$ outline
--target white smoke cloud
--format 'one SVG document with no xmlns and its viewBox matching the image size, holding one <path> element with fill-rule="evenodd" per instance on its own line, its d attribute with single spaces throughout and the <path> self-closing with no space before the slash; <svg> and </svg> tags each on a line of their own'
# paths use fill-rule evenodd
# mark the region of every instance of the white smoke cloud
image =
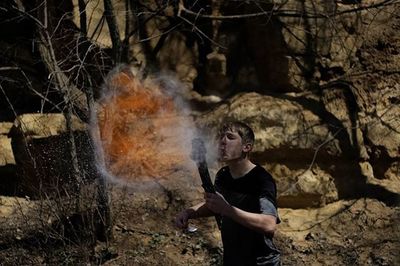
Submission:
<svg viewBox="0 0 400 266">
<path fill-rule="evenodd" d="M 188 92 L 188 88 L 183 85 L 172 73 L 161 73 L 148 77 L 144 80 L 137 80 L 143 83 L 147 87 L 155 87 L 160 88 L 161 92 L 160 97 L 168 96 L 172 98 L 177 112 L 173 114 L 180 117 L 172 124 L 164 123 L 162 127 L 158 128 L 156 134 L 169 141 L 161 141 L 157 148 L 162 156 L 168 156 L 175 153 L 177 154 L 181 153 L 186 154 L 188 159 L 192 151 L 192 140 L 195 138 L 201 138 L 205 143 L 207 151 L 207 161 L 213 165 L 212 162 L 216 161 L 217 156 L 216 143 L 209 131 L 202 129 L 197 129 L 193 121 L 193 113 L 185 97 Z M 113 173 L 106 167 L 107 163 L 107 158 L 100 136 L 98 119 L 99 111 L 103 106 L 99 105 L 97 109 L 92 111 L 91 118 L 91 133 L 94 140 L 97 157 L 97 165 L 98 169 L 107 180 L 109 182 L 126 185 L 133 185 L 137 188 L 142 179 L 133 180 Z M 124 66 L 118 68 L 111 72 L 103 89 L 100 102 L 106 102 L 120 93 L 117 88 L 106 87 L 110 82 L 111 77 L 119 73 L 128 67 Z M 180 167 L 192 170 L 195 166 L 194 162 L 189 159 L 187 161 L 182 161 Z M 161 108 L 159 114 L 162 119 L 168 119 L 168 108 Z M 141 77 L 140 73 L 133 71 L 133 75 L 137 77 Z M 150 177 L 140 177 L 149 180 Z M 144 145 L 143 149 L 147 149 Z"/>
</svg>

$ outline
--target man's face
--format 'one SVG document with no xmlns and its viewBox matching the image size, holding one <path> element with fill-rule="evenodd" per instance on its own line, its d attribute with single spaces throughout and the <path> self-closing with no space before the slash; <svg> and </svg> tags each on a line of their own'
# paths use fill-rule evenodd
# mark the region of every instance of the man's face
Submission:
<svg viewBox="0 0 400 266">
<path fill-rule="evenodd" d="M 243 145 L 241 136 L 234 130 L 228 130 L 224 132 L 224 133 L 220 135 L 218 148 L 219 154 L 219 160 L 223 162 L 227 162 L 235 160 L 242 158 L 243 154 L 245 150 L 245 145 Z"/>
</svg>

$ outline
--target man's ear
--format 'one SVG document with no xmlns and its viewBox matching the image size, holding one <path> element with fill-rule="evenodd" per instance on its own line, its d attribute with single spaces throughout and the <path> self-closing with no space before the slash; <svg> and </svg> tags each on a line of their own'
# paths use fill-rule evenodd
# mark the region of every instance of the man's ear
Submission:
<svg viewBox="0 0 400 266">
<path fill-rule="evenodd" d="M 243 145 L 243 152 L 247 153 L 251 151 L 252 150 L 252 146 L 254 146 L 250 143 L 247 143 Z"/>
</svg>

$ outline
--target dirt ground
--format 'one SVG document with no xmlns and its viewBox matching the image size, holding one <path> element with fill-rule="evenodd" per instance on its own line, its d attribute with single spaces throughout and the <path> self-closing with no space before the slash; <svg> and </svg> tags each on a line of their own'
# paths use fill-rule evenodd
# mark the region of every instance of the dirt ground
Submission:
<svg viewBox="0 0 400 266">
<path fill-rule="evenodd" d="M 282 259 L 283 265 L 400 265 L 400 259 L 398 255 L 400 250 L 400 208 L 388 207 L 376 200 L 370 199 L 358 199 L 337 202 L 318 209 L 280 209 L 281 221 L 276 237 L 276 243 L 283 253 Z M 201 189 L 186 187 L 191 196 L 186 195 L 180 196 L 180 188 L 173 189 L 167 185 L 158 192 L 130 194 L 126 192 L 125 202 L 142 208 L 129 208 L 125 203 L 116 217 L 117 222 L 114 228 L 115 241 L 113 247 L 118 255 L 104 264 L 109 265 L 221 265 L 221 259 L 222 249 L 218 230 L 213 219 L 191 222 L 198 230 L 194 233 L 189 233 L 178 230 L 172 225 L 172 221 L 178 210 L 191 203 L 201 200 Z"/>
<path fill-rule="evenodd" d="M 110 193 L 113 224 L 113 239 L 108 242 L 102 242 L 91 239 L 89 233 L 85 239 L 85 232 L 78 233 L 81 237 L 73 238 L 67 229 L 63 228 L 63 236 L 53 227 L 43 226 L 43 223 L 53 225 L 58 218 L 53 216 L 48 217 L 39 211 L 42 203 L 28 199 L 1 197 L 0 220 L 0 265 L 222 265 L 222 248 L 219 233 L 214 220 L 208 219 L 194 221 L 190 224 L 198 229 L 195 233 L 185 232 L 173 227 L 173 219 L 178 211 L 201 200 L 203 192 L 198 181 L 186 179 L 187 173 L 176 173 L 173 178 L 139 183 L 128 186 L 115 185 L 111 186 Z M 399 251 L 400 247 L 400 208 L 386 206 L 377 200 L 369 199 L 354 199 L 356 200 L 339 201 L 318 209 L 280 209 L 281 223 L 275 238 L 277 246 L 281 249 L 283 265 L 400 265 Z"/>
</svg>

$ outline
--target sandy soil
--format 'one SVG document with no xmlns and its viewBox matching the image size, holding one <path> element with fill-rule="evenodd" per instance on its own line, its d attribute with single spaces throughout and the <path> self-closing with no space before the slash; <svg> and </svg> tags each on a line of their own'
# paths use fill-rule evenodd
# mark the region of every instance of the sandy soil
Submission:
<svg viewBox="0 0 400 266">
<path fill-rule="evenodd" d="M 20 199 L 1 197 L 0 220 L 1 239 L 0 248 L 0 257 L 1 265 L 188 265 L 221 265 L 222 248 L 218 230 L 213 219 L 205 219 L 192 222 L 192 226 L 198 229 L 194 233 L 184 232 L 174 227 L 172 222 L 177 212 L 187 206 L 200 201 L 202 197 L 202 190 L 196 180 L 187 180 L 185 173 L 175 173 L 171 179 L 128 187 L 112 186 L 110 193 L 112 205 L 113 229 L 113 238 L 109 243 L 91 240 L 89 233 L 86 238 L 84 232 L 76 239 L 64 226 L 61 232 L 59 226 L 54 228 L 54 224 L 61 224 L 55 215 L 49 215 L 38 211 L 44 208 L 43 202 Z M 400 208 L 386 206 L 377 200 L 369 199 L 354 199 L 356 200 L 339 201 L 317 209 L 280 209 L 281 223 L 275 238 L 277 246 L 282 250 L 283 265 L 400 265 L 399 255 L 400 245 Z M 53 208 L 58 202 L 52 202 Z"/>
</svg>

